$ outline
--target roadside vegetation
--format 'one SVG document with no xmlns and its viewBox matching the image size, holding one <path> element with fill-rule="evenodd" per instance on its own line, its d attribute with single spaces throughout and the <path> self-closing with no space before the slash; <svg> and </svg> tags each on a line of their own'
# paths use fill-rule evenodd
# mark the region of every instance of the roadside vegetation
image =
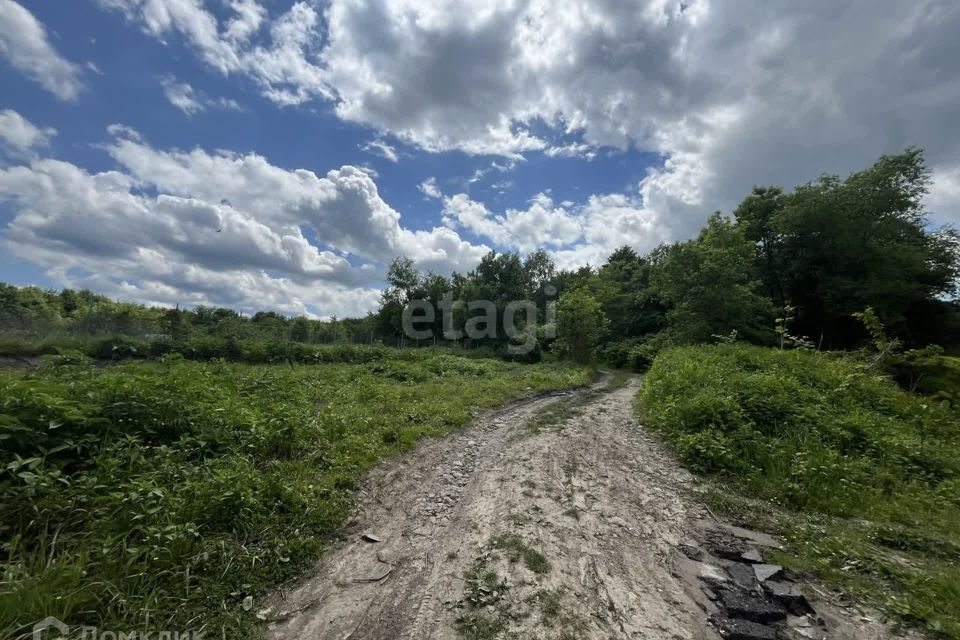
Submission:
<svg viewBox="0 0 960 640">
<path fill-rule="evenodd" d="M 637 404 L 644 424 L 661 432 L 689 468 L 718 479 L 713 505 L 749 525 L 783 532 L 790 547 L 783 561 L 797 569 L 809 571 L 852 594 L 867 597 L 926 630 L 960 639 L 960 413 L 947 403 L 910 394 L 872 366 L 871 359 L 806 350 L 779 350 L 734 344 L 677 348 L 660 355 L 647 374 Z"/>
<path fill-rule="evenodd" d="M 371 465 L 429 436 L 438 436 L 460 426 L 481 410 L 523 395 L 585 384 L 591 371 L 566 365 L 518 365 L 490 359 L 465 358 L 438 350 L 388 351 L 373 359 L 362 351 L 357 363 L 305 366 L 189 362 L 174 354 L 156 361 L 97 366 L 76 354 L 49 357 L 40 369 L 0 371 L 0 466 L 0 543 L 3 577 L 0 587 L 0 637 L 15 637 L 49 614 L 74 625 L 87 624 L 130 631 L 165 629 L 205 630 L 208 637 L 237 637 L 256 628 L 256 603 L 269 587 L 311 565 L 349 513 L 355 488 Z"/>
</svg>

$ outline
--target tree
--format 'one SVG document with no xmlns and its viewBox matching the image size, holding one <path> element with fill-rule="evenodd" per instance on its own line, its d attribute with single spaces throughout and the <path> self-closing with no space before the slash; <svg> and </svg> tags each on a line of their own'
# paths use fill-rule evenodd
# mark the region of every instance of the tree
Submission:
<svg viewBox="0 0 960 640">
<path fill-rule="evenodd" d="M 290 332 L 289 337 L 291 341 L 298 342 L 309 342 L 311 332 L 310 321 L 306 318 L 301 316 L 293 319 L 290 323 Z"/>
<path fill-rule="evenodd" d="M 557 303 L 557 339 L 555 343 L 558 351 L 577 362 L 586 363 L 593 359 L 594 349 L 607 331 L 608 320 L 599 302 L 585 290 L 573 290 L 562 294 Z"/>
<path fill-rule="evenodd" d="M 624 246 L 615 251 L 597 273 L 599 280 L 608 285 L 602 288 L 605 294 L 602 300 L 605 312 L 610 320 L 610 341 L 617 341 L 638 337 L 663 330 L 666 322 L 666 309 L 656 292 L 651 287 L 651 279 L 653 271 L 653 263 L 649 258 L 638 255 L 630 246 Z"/>
<path fill-rule="evenodd" d="M 786 200 L 782 189 L 778 187 L 755 187 L 751 194 L 734 210 L 734 215 L 746 238 L 756 243 L 759 262 L 759 272 L 766 288 L 767 294 L 783 308 L 788 304 L 782 280 L 782 269 L 780 261 L 780 246 L 774 218 L 783 211 Z"/>
<path fill-rule="evenodd" d="M 387 287 L 381 295 L 381 305 L 378 315 L 377 325 L 381 334 L 391 336 L 400 336 L 402 332 L 402 313 L 405 306 L 413 298 L 422 281 L 422 277 L 415 267 L 413 259 L 402 257 L 396 257 L 390 264 L 386 277 Z"/>
<path fill-rule="evenodd" d="M 697 239 L 672 245 L 663 253 L 654 275 L 654 285 L 662 299 L 670 308 L 667 316 L 670 332 L 675 340 L 682 343 L 705 342 L 717 335 L 727 335 L 733 332 L 755 342 L 766 342 L 771 339 L 772 303 L 761 291 L 760 282 L 752 277 L 755 252 L 753 244 L 732 221 L 714 212 Z"/>
<path fill-rule="evenodd" d="M 922 201 L 931 179 L 920 149 L 909 149 L 901 154 L 881 157 L 874 165 L 845 179 L 827 175 L 786 195 L 775 189 L 756 189 L 737 209 L 737 219 L 746 236 L 759 244 L 761 277 L 776 300 L 797 308 L 796 332 L 815 338 L 822 346 L 843 348 L 853 346 L 866 335 L 852 314 L 870 306 L 890 332 L 914 342 L 932 338 L 942 340 L 949 310 L 942 298 L 956 294 L 960 262 L 957 249 L 957 234 L 951 229 L 929 230 Z M 940 328 L 930 326 L 934 318 L 940 319 Z"/>
</svg>

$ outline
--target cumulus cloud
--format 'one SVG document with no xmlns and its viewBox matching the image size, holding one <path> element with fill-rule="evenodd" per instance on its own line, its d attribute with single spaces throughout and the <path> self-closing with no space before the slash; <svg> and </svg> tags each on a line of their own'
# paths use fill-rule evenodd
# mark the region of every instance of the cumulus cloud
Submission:
<svg viewBox="0 0 960 640">
<path fill-rule="evenodd" d="M 431 176 L 419 184 L 418 187 L 419 191 L 424 194 L 425 199 L 439 199 L 443 195 L 437 183 L 436 177 Z"/>
<path fill-rule="evenodd" d="M 103 8 L 122 12 L 130 22 L 139 24 L 143 31 L 159 39 L 175 34 L 181 35 L 206 64 L 222 74 L 242 74 L 251 78 L 259 85 L 264 96 L 281 105 L 296 105 L 318 97 L 329 98 L 333 96 L 318 58 L 321 40 L 321 18 L 317 9 L 307 2 L 296 2 L 289 10 L 267 22 L 267 10 L 257 0 L 232 0 L 227 4 L 233 15 L 222 24 L 215 15 L 204 8 L 202 0 L 97 0 Z"/>
<path fill-rule="evenodd" d="M 0 111 L 0 148 L 4 147 L 16 154 L 22 154 L 45 147 L 49 144 L 50 140 L 58 132 L 53 128 L 40 128 L 28 121 L 15 111 L 7 109 Z"/>
<path fill-rule="evenodd" d="M 231 3 L 237 14 L 251 16 L 244 40 L 230 36 L 232 21 L 222 25 L 196 0 L 100 0 L 103 5 L 120 7 L 152 34 L 182 33 L 208 63 L 226 73 L 248 73 L 277 103 L 288 104 L 318 98 L 332 101 L 341 119 L 364 124 L 431 151 L 455 150 L 517 158 L 537 149 L 549 156 L 589 157 L 599 147 L 635 147 L 658 154 L 664 162 L 642 179 L 638 206 L 682 237 L 693 233 L 711 209 L 729 210 L 755 183 L 777 183 L 789 187 L 829 171 L 843 174 L 866 165 L 879 155 L 915 144 L 925 147 L 936 179 L 929 203 L 942 211 L 955 212 L 960 204 L 952 181 L 960 161 L 960 147 L 954 144 L 960 119 L 960 60 L 955 39 L 960 26 L 960 5 L 951 0 L 858 0 L 841 6 L 831 0 L 751 2 L 644 0 L 613 2 L 606 0 L 442 0 L 428 4 L 414 0 L 331 0 L 324 13 L 303 1 L 271 19 L 254 0 Z"/>
<path fill-rule="evenodd" d="M 240 110 L 240 105 L 234 100 L 226 98 L 213 99 L 208 96 L 203 92 L 195 89 L 189 83 L 177 81 L 173 76 L 162 76 L 160 81 L 164 94 L 169 102 L 189 116 L 206 110 L 210 108 L 216 108 L 232 110 Z"/>
<path fill-rule="evenodd" d="M 82 90 L 81 71 L 79 67 L 63 58 L 50 43 L 44 26 L 25 8 L 13 0 L 0 0 L 0 56 L 5 57 L 12 66 L 38 83 L 62 100 L 74 100 Z"/>
<path fill-rule="evenodd" d="M 291 312 L 317 311 L 322 314 L 355 315 L 374 308 L 385 264 L 397 255 L 412 255 L 422 267 L 444 272 L 471 268 L 488 249 L 468 243 L 447 227 L 412 232 L 401 225 L 399 214 L 383 201 L 372 178 L 361 169 L 347 165 L 321 176 L 306 170 L 291 171 L 274 166 L 260 155 L 222 152 L 161 150 L 150 146 L 131 130 L 115 124 L 110 130 L 118 137 L 104 147 L 117 164 L 117 169 L 94 174 L 67 162 L 46 158 L 0 170 L 0 196 L 13 201 L 16 214 L 3 233 L 8 247 L 19 257 L 40 264 L 65 284 L 96 277 L 100 290 L 150 302 L 207 302 L 249 308 L 272 307 Z"/>
<path fill-rule="evenodd" d="M 541 248 L 549 249 L 560 266 L 566 268 L 587 264 L 600 265 L 618 247 L 629 245 L 645 253 L 671 237 L 670 229 L 655 213 L 644 207 L 639 198 L 622 194 L 592 195 L 581 206 L 567 200 L 557 205 L 547 193 L 537 194 L 523 210 L 508 208 L 502 215 L 491 212 L 485 204 L 473 200 L 465 193 L 444 198 L 444 223 L 453 228 L 461 228 L 488 239 L 500 248 L 526 253 Z"/>
<path fill-rule="evenodd" d="M 399 155 L 396 149 L 381 139 L 378 138 L 367 142 L 361 146 L 361 149 L 368 152 L 381 157 L 395 163 L 399 161 Z"/>
</svg>

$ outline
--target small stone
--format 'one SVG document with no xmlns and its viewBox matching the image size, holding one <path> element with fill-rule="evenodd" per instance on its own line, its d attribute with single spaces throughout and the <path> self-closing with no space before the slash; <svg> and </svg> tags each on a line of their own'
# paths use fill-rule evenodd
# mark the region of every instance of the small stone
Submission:
<svg viewBox="0 0 960 640">
<path fill-rule="evenodd" d="M 382 542 L 382 539 L 370 533 L 363 533 L 360 537 L 363 541 L 373 543 L 378 543 Z"/>
<path fill-rule="evenodd" d="M 244 611 L 250 611 L 253 606 L 253 596 L 246 596 L 243 600 L 241 606 Z"/>
<path fill-rule="evenodd" d="M 750 563 L 757 564 L 763 562 L 763 557 L 756 548 L 751 547 L 741 554 L 741 559 Z"/>
<path fill-rule="evenodd" d="M 721 594 L 721 601 L 729 617 L 761 623 L 767 623 L 785 620 L 788 612 L 780 604 L 769 602 L 757 597 L 728 590 Z"/>
<path fill-rule="evenodd" d="M 762 583 L 781 574 L 783 570 L 783 566 L 772 564 L 755 564 L 753 567 L 754 572 L 758 581 Z"/>
<path fill-rule="evenodd" d="M 777 634 L 775 630 L 769 627 L 749 621 L 726 618 L 715 616 L 711 620 L 724 638 L 728 640 L 776 640 Z"/>
</svg>

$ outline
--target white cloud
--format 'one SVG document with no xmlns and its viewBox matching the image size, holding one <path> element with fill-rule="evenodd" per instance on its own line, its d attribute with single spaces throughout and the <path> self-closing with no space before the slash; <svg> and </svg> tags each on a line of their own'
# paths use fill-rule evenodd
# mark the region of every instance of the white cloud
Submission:
<svg viewBox="0 0 960 640">
<path fill-rule="evenodd" d="M 940 224 L 951 224 L 960 226 L 960 164 L 950 167 L 941 167 L 933 173 L 933 185 L 925 203 L 932 214 L 933 220 Z"/>
<path fill-rule="evenodd" d="M 164 94 L 169 102 L 189 116 L 206 110 L 210 108 L 215 108 L 233 110 L 241 110 L 240 105 L 234 100 L 226 98 L 212 99 L 203 92 L 195 89 L 189 83 L 177 81 L 173 76 L 162 76 L 160 81 Z"/>
<path fill-rule="evenodd" d="M 957 220 L 956 167 L 960 165 L 960 110 L 960 60 L 956 46 L 960 6 L 955 0 L 859 0 L 839 6 L 834 0 L 789 1 L 641 0 L 440 0 L 428 4 L 417 0 L 330 0 L 324 11 L 302 1 L 276 17 L 254 11 L 262 22 L 245 41 L 230 39 L 228 22 L 222 25 L 196 0 L 99 0 L 123 9 L 150 34 L 182 33 L 208 63 L 226 73 L 249 74 L 280 105 L 318 99 L 331 100 L 338 116 L 431 151 L 456 150 L 518 159 L 536 149 L 549 156 L 588 155 L 599 147 L 636 148 L 656 154 L 663 162 L 645 175 L 628 206 L 611 208 L 642 227 L 654 225 L 653 238 L 682 238 L 693 234 L 712 209 L 731 210 L 755 183 L 780 184 L 788 188 L 828 172 L 845 174 L 911 144 L 925 147 L 935 180 L 929 201 L 940 219 Z"/>
<path fill-rule="evenodd" d="M 412 231 L 401 226 L 400 215 L 382 200 L 371 177 L 362 170 L 348 165 L 319 176 L 308 170 L 289 171 L 272 165 L 260 155 L 159 150 L 144 143 L 134 131 L 116 124 L 110 129 L 118 138 L 105 147 L 117 164 L 117 170 L 92 174 L 68 162 L 40 158 L 28 164 L 0 169 L 0 196 L 14 201 L 16 214 L 3 233 L 8 246 L 17 256 L 44 266 L 65 285 L 77 282 L 77 273 L 92 273 L 100 290 L 146 301 L 210 302 L 248 308 L 272 307 L 299 312 L 312 306 L 322 314 L 355 315 L 374 307 L 385 264 L 398 255 L 413 256 L 421 267 L 445 272 L 470 269 L 488 249 L 462 240 L 455 231 L 442 227 L 427 231 Z"/>
<path fill-rule="evenodd" d="M 202 0 L 97 0 L 105 8 L 122 12 L 130 21 L 138 23 L 145 32 L 161 40 L 174 33 L 180 34 L 208 65 L 223 74 L 245 74 L 253 79 L 267 98 L 281 105 L 299 104 L 318 97 L 329 98 L 332 94 L 318 59 L 319 44 L 321 40 L 321 19 L 317 9 L 306 2 L 297 2 L 285 13 L 270 21 L 268 34 L 258 40 L 253 37 L 261 32 L 267 20 L 267 10 L 257 0 L 230 0 L 229 5 L 233 15 L 222 26 L 213 14 L 204 8 Z"/>
<path fill-rule="evenodd" d="M 379 138 L 369 141 L 360 147 L 361 149 L 368 152 L 381 157 L 395 163 L 399 161 L 399 156 L 395 148 Z"/>
<path fill-rule="evenodd" d="M 0 111 L 0 143 L 18 155 L 48 146 L 51 138 L 57 133 L 56 129 L 50 128 L 38 128 L 15 111 L 8 109 Z"/>
<path fill-rule="evenodd" d="M 229 5 L 235 13 L 226 26 L 225 35 L 227 39 L 239 42 L 246 41 L 259 30 L 266 16 L 266 10 L 254 0 L 230 0 Z"/>
<path fill-rule="evenodd" d="M 584 143 L 568 143 L 570 144 L 549 147 L 544 150 L 544 154 L 552 158 L 556 157 L 569 158 L 583 158 L 589 160 L 593 160 L 597 154 L 596 148 L 591 145 Z"/>
<path fill-rule="evenodd" d="M 638 199 L 622 194 L 592 195 L 580 207 L 566 201 L 557 206 L 549 195 L 540 192 L 531 200 L 526 210 L 508 209 L 502 214 L 494 214 L 482 203 L 474 201 L 467 194 L 461 193 L 444 199 L 444 222 L 452 228 L 463 228 L 488 239 L 499 247 L 526 253 L 541 248 L 549 248 L 560 266 L 571 267 L 589 263 L 599 265 L 616 249 L 626 244 L 644 253 L 670 238 L 670 227 L 652 211 L 644 207 Z"/>
<path fill-rule="evenodd" d="M 12 0 L 0 0 L 0 53 L 14 68 L 28 76 L 62 100 L 74 100 L 82 89 L 81 72 L 79 67 L 63 58 L 49 42 L 45 28 L 27 9 Z"/>
<path fill-rule="evenodd" d="M 418 189 L 423 193 L 426 198 L 437 199 L 441 198 L 443 195 L 437 183 L 436 177 L 431 176 L 418 185 Z"/>
</svg>

